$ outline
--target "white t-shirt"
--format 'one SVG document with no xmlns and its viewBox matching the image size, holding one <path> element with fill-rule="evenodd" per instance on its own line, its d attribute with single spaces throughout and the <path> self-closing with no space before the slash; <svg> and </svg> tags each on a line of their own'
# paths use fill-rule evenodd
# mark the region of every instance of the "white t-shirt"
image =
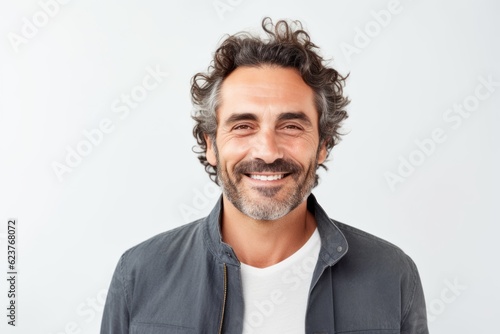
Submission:
<svg viewBox="0 0 500 334">
<path fill-rule="evenodd" d="M 308 241 L 296 252 L 285 260 L 266 268 L 257 268 L 241 263 L 243 294 L 245 305 L 243 334 L 274 334 L 278 333 L 285 334 L 305 334 L 305 318 L 310 286 L 321 246 L 320 234 L 316 229 Z"/>
</svg>

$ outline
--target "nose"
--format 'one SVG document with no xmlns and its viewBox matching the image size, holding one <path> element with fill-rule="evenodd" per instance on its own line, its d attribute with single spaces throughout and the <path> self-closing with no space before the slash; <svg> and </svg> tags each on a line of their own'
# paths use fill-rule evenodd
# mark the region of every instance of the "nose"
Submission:
<svg viewBox="0 0 500 334">
<path fill-rule="evenodd" d="M 283 158 L 283 154 L 281 146 L 277 137 L 273 129 L 261 129 L 258 134 L 255 135 L 252 150 L 252 159 L 259 159 L 263 160 L 267 164 L 273 163 L 275 160 Z"/>
</svg>

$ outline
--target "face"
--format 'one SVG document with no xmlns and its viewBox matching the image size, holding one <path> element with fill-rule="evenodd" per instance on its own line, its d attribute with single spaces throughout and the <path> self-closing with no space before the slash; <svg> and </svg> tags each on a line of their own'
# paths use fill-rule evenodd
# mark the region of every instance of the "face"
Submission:
<svg viewBox="0 0 500 334">
<path fill-rule="evenodd" d="M 294 69 L 267 66 L 258 68 L 250 67 L 239 67 L 224 80 L 221 89 L 220 103 L 217 112 L 218 125 L 215 143 L 207 137 L 207 161 L 216 167 L 224 196 L 241 212 L 256 220 L 273 220 L 283 217 L 306 199 L 314 186 L 317 166 L 326 159 L 326 147 L 319 142 L 318 115 L 314 101 L 314 92 L 302 79 L 299 73 Z"/>
</svg>

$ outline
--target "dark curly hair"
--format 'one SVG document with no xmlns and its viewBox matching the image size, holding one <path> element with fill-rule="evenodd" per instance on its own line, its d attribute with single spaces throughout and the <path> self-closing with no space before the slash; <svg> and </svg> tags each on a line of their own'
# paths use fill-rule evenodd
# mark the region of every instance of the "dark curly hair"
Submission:
<svg viewBox="0 0 500 334">
<path fill-rule="evenodd" d="M 217 127 L 217 120 L 216 111 L 220 103 L 219 98 L 221 86 L 224 79 L 240 66 L 257 67 L 264 65 L 269 65 L 297 69 L 305 83 L 314 90 L 316 107 L 319 114 L 319 129 L 320 143 L 326 142 L 327 158 L 332 148 L 340 141 L 341 132 L 339 132 L 341 124 L 348 116 L 345 108 L 350 101 L 343 93 L 343 86 L 348 75 L 342 76 L 335 69 L 328 67 L 324 59 L 319 55 L 317 46 L 311 42 L 309 35 L 303 28 L 299 21 L 288 22 L 283 19 L 274 24 L 268 16 L 262 20 L 262 27 L 268 38 L 264 39 L 246 32 L 242 32 L 226 37 L 216 51 L 213 59 L 206 73 L 198 73 L 191 79 L 191 97 L 195 109 L 193 117 L 196 123 L 193 129 L 193 134 L 197 141 L 198 149 L 194 150 L 212 180 L 218 185 L 216 166 L 209 165 L 206 156 L 207 144 L 205 135 L 215 142 Z M 322 164 L 320 166 L 326 169 L 326 165 Z M 317 176 L 315 186 L 319 182 Z"/>
</svg>

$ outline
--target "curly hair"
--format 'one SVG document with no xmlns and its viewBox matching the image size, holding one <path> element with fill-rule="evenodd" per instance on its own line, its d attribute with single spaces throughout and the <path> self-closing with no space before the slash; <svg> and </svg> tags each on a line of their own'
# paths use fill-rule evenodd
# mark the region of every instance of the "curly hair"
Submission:
<svg viewBox="0 0 500 334">
<path fill-rule="evenodd" d="M 288 22 L 282 19 L 275 24 L 267 17 L 262 20 L 262 26 L 267 38 L 261 38 L 246 32 L 241 32 L 226 37 L 216 51 L 213 59 L 206 73 L 201 72 L 194 75 L 191 81 L 191 96 L 194 109 L 194 113 L 192 117 L 195 121 L 193 132 L 199 148 L 194 150 L 212 180 L 218 185 L 216 166 L 209 165 L 206 156 L 207 144 L 205 135 L 215 142 L 217 127 L 217 118 L 216 111 L 220 103 L 219 99 L 221 86 L 224 79 L 240 66 L 255 67 L 266 65 L 297 69 L 305 83 L 313 89 L 316 107 L 319 115 L 319 129 L 320 143 L 325 143 L 328 157 L 332 148 L 339 142 L 342 134 L 340 130 L 341 124 L 348 116 L 345 107 L 351 102 L 343 93 L 343 87 L 348 76 L 342 76 L 334 69 L 327 66 L 326 62 L 318 52 L 319 48 L 311 41 L 308 33 L 304 30 L 300 21 L 294 21 Z M 323 163 L 318 166 L 327 169 Z M 317 176 L 315 186 L 319 182 Z"/>
</svg>

